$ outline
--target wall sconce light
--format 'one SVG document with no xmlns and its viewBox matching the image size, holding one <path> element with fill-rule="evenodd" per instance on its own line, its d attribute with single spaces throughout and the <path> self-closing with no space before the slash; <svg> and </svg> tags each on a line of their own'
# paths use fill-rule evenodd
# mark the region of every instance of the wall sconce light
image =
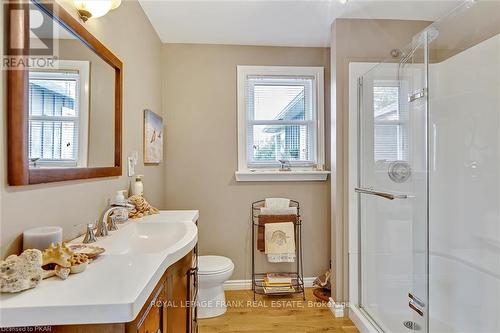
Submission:
<svg viewBox="0 0 500 333">
<path fill-rule="evenodd" d="M 111 10 L 118 8 L 121 4 L 121 0 L 74 0 L 74 4 L 82 21 L 85 22 L 91 18 L 97 18 L 105 15 Z"/>
</svg>

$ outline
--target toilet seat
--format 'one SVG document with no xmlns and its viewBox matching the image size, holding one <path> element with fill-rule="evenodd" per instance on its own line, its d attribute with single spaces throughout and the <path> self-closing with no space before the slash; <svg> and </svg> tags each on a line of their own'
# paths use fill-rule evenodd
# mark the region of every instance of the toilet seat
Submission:
<svg viewBox="0 0 500 333">
<path fill-rule="evenodd" d="M 205 256 L 198 256 L 198 275 L 211 275 L 223 273 L 227 272 L 234 269 L 234 265 L 232 261 L 228 258 L 222 256 L 209 255 Z"/>
</svg>

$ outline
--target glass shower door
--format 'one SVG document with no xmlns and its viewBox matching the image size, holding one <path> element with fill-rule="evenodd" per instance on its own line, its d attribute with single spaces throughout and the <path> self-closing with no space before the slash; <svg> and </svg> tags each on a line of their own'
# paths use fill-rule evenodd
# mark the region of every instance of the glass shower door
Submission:
<svg viewBox="0 0 500 333">
<path fill-rule="evenodd" d="M 427 143 L 427 114 L 425 41 L 417 39 L 409 50 L 402 52 L 403 62 L 380 64 L 359 78 L 358 145 L 358 199 L 360 268 L 359 306 L 372 321 L 384 332 L 405 332 L 409 329 L 427 332 L 428 275 L 427 262 L 428 188 Z"/>
</svg>

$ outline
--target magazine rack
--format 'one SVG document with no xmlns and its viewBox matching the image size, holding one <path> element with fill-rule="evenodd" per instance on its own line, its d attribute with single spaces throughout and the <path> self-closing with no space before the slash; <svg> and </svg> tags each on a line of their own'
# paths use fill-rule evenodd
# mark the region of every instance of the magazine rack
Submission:
<svg viewBox="0 0 500 333">
<path fill-rule="evenodd" d="M 256 255 L 260 253 L 257 248 L 257 236 L 260 228 L 264 229 L 265 225 L 259 223 L 260 209 L 265 206 L 265 200 L 253 202 L 251 207 L 252 221 L 252 284 L 253 298 L 255 302 L 256 294 L 270 296 L 280 296 L 292 294 L 302 294 L 303 300 L 305 300 L 305 293 L 303 277 L 302 248 L 302 222 L 300 214 L 300 207 L 299 202 L 290 199 L 290 207 L 297 207 L 297 217 L 294 222 L 295 246 L 295 252 L 296 256 L 295 265 L 295 270 L 288 272 L 279 272 L 290 276 L 292 281 L 291 285 L 294 291 L 279 293 L 266 293 L 264 290 L 264 279 L 268 272 L 260 272 L 256 270 Z"/>
</svg>

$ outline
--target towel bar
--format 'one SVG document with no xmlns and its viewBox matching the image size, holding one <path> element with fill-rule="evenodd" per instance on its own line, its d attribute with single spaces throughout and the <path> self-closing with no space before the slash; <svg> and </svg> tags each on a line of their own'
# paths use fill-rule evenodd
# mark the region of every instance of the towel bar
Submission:
<svg viewBox="0 0 500 333">
<path fill-rule="evenodd" d="M 405 199 L 409 198 L 409 196 L 405 194 L 394 194 L 385 192 L 377 191 L 376 191 L 372 189 L 360 188 L 356 187 L 354 191 L 358 193 L 372 195 L 382 197 L 389 200 L 400 199 Z"/>
</svg>

